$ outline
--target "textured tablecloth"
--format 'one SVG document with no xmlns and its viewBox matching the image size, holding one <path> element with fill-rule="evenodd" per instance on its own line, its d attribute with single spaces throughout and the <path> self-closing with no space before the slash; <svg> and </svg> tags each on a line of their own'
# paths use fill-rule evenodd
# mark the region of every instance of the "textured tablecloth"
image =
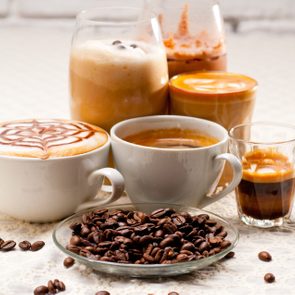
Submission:
<svg viewBox="0 0 295 295">
<path fill-rule="evenodd" d="M 65 294 L 91 295 L 100 290 L 109 290 L 112 295 L 152 294 L 157 295 L 164 295 L 173 290 L 183 295 L 207 294 L 295 294 L 295 233 L 285 228 L 268 230 L 250 228 L 240 223 L 237 217 L 234 196 L 230 195 L 207 208 L 227 218 L 238 226 L 241 235 L 239 243 L 235 250 L 237 256 L 230 260 L 220 262 L 205 269 L 188 275 L 156 280 L 143 280 L 112 276 L 96 273 L 82 265 L 77 264 L 68 270 L 63 267 L 64 256 L 54 245 L 51 238 L 52 230 L 55 224 L 31 224 L 19 221 L 0 215 L 0 237 L 7 240 L 12 238 L 18 242 L 25 239 L 33 241 L 44 240 L 47 246 L 37 252 L 22 252 L 18 250 L 6 253 L 0 253 L 0 295 L 31 294 L 36 286 L 47 283 L 49 279 L 57 278 L 63 281 L 67 287 Z M 50 26 L 42 24 L 36 26 L 30 23 L 19 25 L 12 23 L 0 24 L 0 120 L 34 117 L 69 117 L 68 98 L 68 60 L 72 23 Z M 294 110 L 295 106 L 295 32 L 250 32 L 237 35 L 228 35 L 229 69 L 255 77 L 260 83 L 254 120 L 262 120 L 286 122 L 295 124 Z M 269 263 L 258 261 L 257 252 L 267 250 L 273 255 L 273 261 Z M 267 285 L 263 280 L 265 272 L 273 272 L 276 276 L 276 283 Z"/>
</svg>

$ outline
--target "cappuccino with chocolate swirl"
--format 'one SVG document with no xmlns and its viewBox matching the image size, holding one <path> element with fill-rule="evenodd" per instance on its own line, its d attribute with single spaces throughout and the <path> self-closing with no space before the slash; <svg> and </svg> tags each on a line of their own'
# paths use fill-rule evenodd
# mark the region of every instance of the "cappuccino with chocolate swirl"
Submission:
<svg viewBox="0 0 295 295">
<path fill-rule="evenodd" d="M 32 119 L 30 120 L 19 120 L 0 123 L 0 155 L 46 159 L 51 158 L 73 156 L 86 153 L 102 146 L 108 141 L 108 134 L 102 129 L 89 124 L 77 121 L 54 119 L 48 119 L 40 120 Z"/>
</svg>

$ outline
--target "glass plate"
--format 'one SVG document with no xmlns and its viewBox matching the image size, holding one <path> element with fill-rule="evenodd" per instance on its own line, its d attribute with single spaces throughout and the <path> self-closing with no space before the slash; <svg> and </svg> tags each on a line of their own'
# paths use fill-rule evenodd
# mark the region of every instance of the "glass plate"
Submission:
<svg viewBox="0 0 295 295">
<path fill-rule="evenodd" d="M 229 222 L 216 214 L 203 210 L 191 207 L 172 204 L 148 204 L 136 203 L 134 204 L 127 204 L 103 206 L 93 208 L 81 211 L 59 223 L 54 230 L 53 235 L 53 241 L 59 249 L 67 255 L 95 270 L 101 272 L 118 275 L 124 275 L 132 277 L 139 277 L 143 278 L 172 276 L 189 273 L 196 270 L 203 268 L 221 259 L 235 247 L 238 241 L 239 234 L 237 229 Z M 230 246 L 219 253 L 202 259 L 188 262 L 182 262 L 171 264 L 151 264 L 147 265 L 131 264 L 125 264 L 110 262 L 92 260 L 69 251 L 65 248 L 72 235 L 72 231 L 69 226 L 75 222 L 80 222 L 82 215 L 93 210 L 102 208 L 115 209 L 127 209 L 138 210 L 149 213 L 158 208 L 172 208 L 179 212 L 187 212 L 192 215 L 207 214 L 224 227 L 228 234 L 226 238 L 231 242 L 231 246 Z"/>
</svg>

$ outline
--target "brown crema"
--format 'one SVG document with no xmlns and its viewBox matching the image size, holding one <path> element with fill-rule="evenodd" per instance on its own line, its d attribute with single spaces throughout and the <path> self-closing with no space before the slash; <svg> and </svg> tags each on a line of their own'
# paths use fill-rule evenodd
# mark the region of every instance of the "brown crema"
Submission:
<svg viewBox="0 0 295 295">
<path fill-rule="evenodd" d="M 173 128 L 169 129 L 148 130 L 125 137 L 124 140 L 139 145 L 157 148 L 175 149 L 190 148 L 198 148 L 212 145 L 217 143 L 218 141 L 216 138 L 203 134 L 196 130 L 190 130 L 184 129 Z"/>
</svg>

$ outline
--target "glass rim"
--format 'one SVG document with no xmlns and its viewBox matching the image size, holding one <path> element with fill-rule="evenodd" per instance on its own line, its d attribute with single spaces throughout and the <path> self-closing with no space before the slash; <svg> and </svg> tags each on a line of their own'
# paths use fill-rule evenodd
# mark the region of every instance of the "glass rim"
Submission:
<svg viewBox="0 0 295 295">
<path fill-rule="evenodd" d="M 140 16 L 140 11 L 144 11 L 144 10 L 136 7 L 128 6 L 114 6 L 110 5 L 110 6 L 99 7 L 95 7 L 91 9 L 85 9 L 79 12 L 76 17 L 76 21 L 90 24 L 97 25 L 122 26 L 128 26 L 135 25 L 137 24 L 150 22 L 151 20 L 156 19 L 156 17 L 155 13 L 151 12 L 150 11 L 148 15 L 146 14 L 142 14 L 143 19 L 142 17 L 138 20 L 132 20 L 128 21 L 128 20 L 118 22 L 113 20 L 107 21 L 109 20 L 95 20 L 91 19 L 91 15 L 93 16 L 97 12 L 106 12 L 106 10 L 112 10 L 116 9 L 121 11 L 119 12 L 130 11 L 138 11 Z"/>
<path fill-rule="evenodd" d="M 295 142 L 295 125 L 294 125 L 287 123 L 274 122 L 266 121 L 258 121 L 256 122 L 240 124 L 239 124 L 233 127 L 229 130 L 229 137 L 230 139 L 240 143 L 257 144 L 269 146 L 273 145 L 286 144 L 290 143 Z M 234 133 L 237 129 L 242 128 L 254 126 L 260 126 L 258 125 L 262 126 L 275 127 L 273 128 L 278 127 L 293 130 L 294 132 L 294 138 L 286 140 L 278 140 L 270 142 L 257 141 L 244 139 L 235 137 Z"/>
</svg>

